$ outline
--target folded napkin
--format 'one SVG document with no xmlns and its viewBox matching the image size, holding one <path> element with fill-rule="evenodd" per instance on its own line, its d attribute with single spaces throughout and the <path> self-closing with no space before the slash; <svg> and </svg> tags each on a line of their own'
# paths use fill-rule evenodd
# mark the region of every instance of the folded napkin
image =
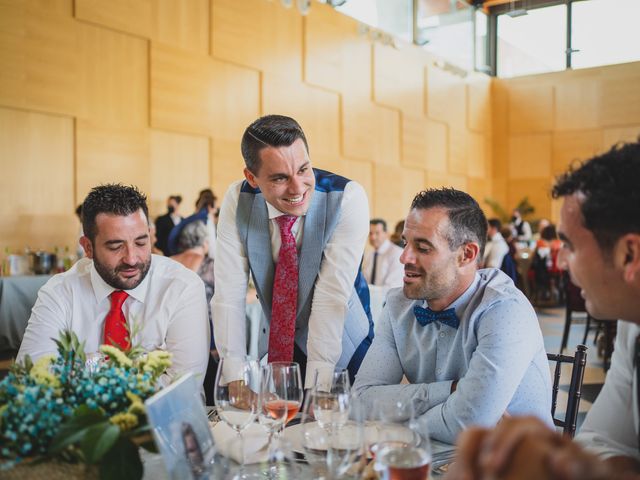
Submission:
<svg viewBox="0 0 640 480">
<path fill-rule="evenodd" d="M 244 450 L 244 460 L 245 464 L 256 463 L 266 461 L 268 456 L 268 434 L 265 428 L 256 423 L 252 423 L 242 431 L 243 444 Z M 216 450 L 222 455 L 230 458 L 238 463 L 242 463 L 242 453 L 240 449 L 241 443 L 235 430 L 228 426 L 224 421 L 220 421 L 211 428 L 213 436 Z"/>
</svg>

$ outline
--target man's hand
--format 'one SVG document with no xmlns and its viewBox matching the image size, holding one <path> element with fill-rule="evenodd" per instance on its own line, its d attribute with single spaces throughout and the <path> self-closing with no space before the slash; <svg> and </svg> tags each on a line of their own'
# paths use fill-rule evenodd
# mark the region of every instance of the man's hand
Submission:
<svg viewBox="0 0 640 480">
<path fill-rule="evenodd" d="M 603 480 L 610 477 L 611 472 L 605 463 L 585 451 L 577 444 L 555 432 L 538 419 L 531 417 L 511 418 L 505 417 L 493 430 L 473 428 L 461 434 L 458 441 L 457 458 L 446 478 L 448 480 L 518 479 L 589 480 Z"/>
<path fill-rule="evenodd" d="M 258 398 L 255 392 L 248 388 L 242 380 L 231 381 L 228 385 L 229 393 L 229 401 L 233 407 L 243 410 L 251 410 L 253 406 L 257 403 Z"/>
</svg>

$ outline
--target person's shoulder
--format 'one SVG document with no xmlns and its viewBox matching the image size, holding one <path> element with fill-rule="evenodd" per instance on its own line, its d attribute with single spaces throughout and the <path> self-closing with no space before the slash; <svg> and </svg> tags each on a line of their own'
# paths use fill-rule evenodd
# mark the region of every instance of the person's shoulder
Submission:
<svg viewBox="0 0 640 480">
<path fill-rule="evenodd" d="M 510 277 L 500 270 L 496 268 L 485 268 L 478 271 L 480 279 L 477 289 L 473 296 L 481 300 L 481 303 L 487 308 L 492 306 L 495 307 L 503 304 L 507 304 L 520 306 L 527 311 L 535 316 L 535 313 L 531 304 L 524 294 L 515 285 Z"/>
<path fill-rule="evenodd" d="M 166 281 L 170 284 L 181 285 L 188 285 L 192 284 L 197 285 L 202 282 L 197 273 L 192 271 L 173 259 L 159 255 L 154 254 L 152 257 L 152 265 L 150 274 L 152 275 L 154 280 L 158 280 L 162 279 Z"/>
<path fill-rule="evenodd" d="M 357 182 L 345 177 L 329 171 L 313 168 L 316 181 L 315 190 L 326 193 L 338 191 L 345 191 L 348 185 L 350 190 L 358 187 Z"/>
<path fill-rule="evenodd" d="M 407 312 L 413 309 L 416 301 L 405 296 L 402 287 L 396 287 L 389 289 L 386 295 L 385 308 L 389 310 L 390 316 L 394 320 L 398 320 Z"/>
<path fill-rule="evenodd" d="M 84 282 L 90 282 L 90 276 L 91 268 L 93 261 L 85 257 L 80 259 L 68 270 L 62 273 L 55 274 L 43 285 L 42 290 L 55 292 L 58 295 L 63 296 L 65 291 L 70 291 Z"/>
</svg>

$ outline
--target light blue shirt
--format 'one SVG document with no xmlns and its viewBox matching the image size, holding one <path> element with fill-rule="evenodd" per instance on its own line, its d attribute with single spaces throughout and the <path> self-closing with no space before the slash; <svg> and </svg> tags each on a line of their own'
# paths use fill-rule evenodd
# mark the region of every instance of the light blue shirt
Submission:
<svg viewBox="0 0 640 480">
<path fill-rule="evenodd" d="M 504 273 L 496 269 L 479 270 L 470 287 L 447 308 L 454 308 L 460 321 L 458 329 L 435 322 L 423 327 L 416 321 L 413 311 L 415 305 L 425 306 L 425 301 L 407 299 L 400 288 L 391 290 L 375 331 L 375 338 L 356 377 L 354 390 L 370 411 L 374 404 L 414 399 L 417 414 L 426 415 L 432 438 L 452 444 L 463 429 L 473 425 L 493 427 L 505 412 L 511 415 L 535 415 L 552 426 L 551 407 L 551 379 L 542 335 L 534 309 L 522 293 Z M 458 380 L 456 392 L 450 393 L 453 380 Z M 400 384 L 404 374 L 410 384 Z"/>
</svg>

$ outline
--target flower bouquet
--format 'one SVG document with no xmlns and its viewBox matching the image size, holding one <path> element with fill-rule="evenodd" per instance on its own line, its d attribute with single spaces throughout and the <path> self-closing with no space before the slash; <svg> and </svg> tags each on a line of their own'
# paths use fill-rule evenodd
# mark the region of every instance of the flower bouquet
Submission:
<svg viewBox="0 0 640 480">
<path fill-rule="evenodd" d="M 9 373 L 0 383 L 0 476 L 53 461 L 58 465 L 75 464 L 93 465 L 94 475 L 104 479 L 124 480 L 141 478 L 143 469 L 139 454 L 139 446 L 155 451 L 146 416 L 143 402 L 159 389 L 157 380 L 170 364 L 170 354 L 162 351 L 143 352 L 141 348 L 133 348 L 125 353 L 113 346 L 101 346 L 102 360 L 89 365 L 82 345 L 73 332 L 62 332 L 56 342 L 59 354 L 42 357 L 34 364 L 28 356 L 19 364 L 13 364 Z M 20 476 L 31 477 L 30 471 L 24 470 Z M 50 469 L 47 478 L 52 479 Z"/>
</svg>

